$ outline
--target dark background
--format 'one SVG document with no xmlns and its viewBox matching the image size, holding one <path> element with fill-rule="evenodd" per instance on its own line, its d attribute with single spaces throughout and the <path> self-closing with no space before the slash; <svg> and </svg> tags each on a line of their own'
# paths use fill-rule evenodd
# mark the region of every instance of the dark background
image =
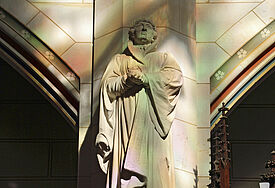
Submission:
<svg viewBox="0 0 275 188">
<path fill-rule="evenodd" d="M 230 134 L 230 138 L 232 152 L 231 171 L 231 188 L 259 188 L 260 175 L 267 172 L 264 165 L 266 161 L 271 159 L 270 151 L 275 150 L 275 75 L 273 70 L 273 74 L 271 74 L 255 87 L 252 90 L 232 112 L 229 116 Z"/>
<path fill-rule="evenodd" d="M 0 188 L 76 188 L 78 146 L 77 133 L 56 109 L 48 102 L 44 96 L 7 63 L 0 58 L 0 81 L 1 85 L 0 94 Z"/>
</svg>

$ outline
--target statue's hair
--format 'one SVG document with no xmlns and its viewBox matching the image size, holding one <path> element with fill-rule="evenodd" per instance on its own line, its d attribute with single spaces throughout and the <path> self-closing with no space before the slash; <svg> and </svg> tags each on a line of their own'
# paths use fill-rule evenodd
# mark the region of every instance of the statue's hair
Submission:
<svg viewBox="0 0 275 188">
<path fill-rule="evenodd" d="M 148 23 L 152 25 L 153 29 L 155 32 L 155 34 L 153 38 L 155 41 L 157 38 L 157 34 L 156 27 L 150 20 L 144 19 L 138 19 L 140 20 L 136 20 L 132 27 L 131 26 L 128 33 L 129 35 L 129 40 L 134 41 L 135 32 L 135 28 L 140 22 L 144 22 Z"/>
</svg>

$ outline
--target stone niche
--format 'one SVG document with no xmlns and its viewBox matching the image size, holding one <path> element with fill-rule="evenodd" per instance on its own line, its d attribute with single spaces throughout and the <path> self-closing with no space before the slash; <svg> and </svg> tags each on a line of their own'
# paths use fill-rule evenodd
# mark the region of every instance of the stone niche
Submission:
<svg viewBox="0 0 275 188">
<path fill-rule="evenodd" d="M 195 0 L 174 0 L 134 1 L 119 0 L 111 1 L 104 0 L 96 2 L 95 25 L 94 57 L 92 88 L 93 93 L 92 114 L 92 121 L 90 126 L 80 126 L 80 158 L 79 169 L 80 187 L 92 185 L 95 187 L 104 187 L 105 183 L 105 178 L 104 174 L 100 169 L 95 155 L 96 149 L 90 146 L 94 146 L 97 129 L 99 97 L 99 87 L 102 76 L 110 60 L 115 54 L 122 53 L 127 46 L 129 28 L 137 20 L 143 18 L 151 20 L 156 26 L 158 33 L 159 40 L 158 51 L 163 52 L 169 52 L 178 62 L 183 73 L 184 81 L 181 93 L 177 107 L 176 117 L 173 124 L 171 133 L 173 140 L 174 159 L 176 187 L 204 187 L 208 184 L 209 156 L 209 143 L 206 142 L 209 137 L 209 116 L 205 115 L 197 116 L 201 109 L 207 109 L 209 93 L 208 85 L 197 83 L 195 55 L 196 50 L 195 27 Z M 200 99 L 205 96 L 204 102 Z"/>
</svg>

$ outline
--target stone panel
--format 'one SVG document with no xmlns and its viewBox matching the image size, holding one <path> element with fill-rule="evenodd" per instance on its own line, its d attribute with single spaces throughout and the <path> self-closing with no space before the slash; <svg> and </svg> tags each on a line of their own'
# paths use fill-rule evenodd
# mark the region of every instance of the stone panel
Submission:
<svg viewBox="0 0 275 188">
<path fill-rule="evenodd" d="M 79 130 L 78 146 L 78 148 L 79 152 L 80 150 L 80 149 L 84 141 L 88 128 L 84 127 L 85 128 L 80 127 Z"/>
<path fill-rule="evenodd" d="M 203 127 L 209 127 L 210 123 L 210 84 L 197 84 L 197 97 L 196 102 L 197 110 L 198 118 L 197 116 L 198 122 L 198 126 Z"/>
<path fill-rule="evenodd" d="M 92 44 L 90 43 L 76 43 L 61 56 L 66 63 L 71 67 L 74 72 L 76 72 L 80 78 L 80 82 L 83 83 L 91 83 L 92 67 L 92 58 L 91 54 L 92 48 Z"/>
<path fill-rule="evenodd" d="M 27 26 L 42 40 L 59 55 L 60 55 L 65 52 L 68 48 L 74 44 L 74 41 L 56 25 L 42 13 L 39 13 Z"/>
<path fill-rule="evenodd" d="M 207 185 L 211 184 L 210 183 L 209 177 L 200 177 L 199 175 L 198 188 L 207 188 Z"/>
<path fill-rule="evenodd" d="M 198 42 L 208 42 L 212 41 L 213 42 L 217 40 L 223 33 L 255 7 L 259 4 L 257 3 L 216 3 L 214 4 L 208 3 L 206 4 L 197 4 L 197 9 L 196 13 L 197 19 L 196 38 Z"/>
<path fill-rule="evenodd" d="M 198 151 L 202 151 L 209 150 L 210 152 L 210 142 L 208 140 L 210 137 L 210 128 L 209 126 L 207 127 L 197 127 L 197 133 L 198 137 L 197 142 L 197 146 L 196 146 L 198 150 Z"/>
<path fill-rule="evenodd" d="M 191 188 L 196 187 L 195 181 L 194 181 L 196 177 L 195 176 L 194 174 L 187 172 L 176 169 L 175 170 L 175 178 L 176 186 L 174 187 L 179 188 Z"/>
<path fill-rule="evenodd" d="M 189 123 L 197 125 L 198 121 L 197 106 L 197 86 L 196 82 L 187 78 L 184 78 L 184 81 L 180 96 L 176 107 L 176 118 Z"/>
<path fill-rule="evenodd" d="M 195 0 L 180 0 L 180 32 L 190 37 L 195 38 L 196 38 L 196 15 L 195 10 L 196 12 Z"/>
<path fill-rule="evenodd" d="M 179 31 L 180 31 L 180 16 L 181 12 L 180 14 L 181 9 L 180 11 L 181 0 L 168 0 L 168 24 L 167 26 L 174 29 L 174 30 Z"/>
<path fill-rule="evenodd" d="M 198 170 L 199 176 L 207 176 L 209 175 L 209 171 L 211 168 L 210 161 L 211 163 L 211 157 L 208 155 L 210 155 L 210 151 L 209 149 L 207 150 L 202 150 L 198 151 L 197 156 L 198 154 Z"/>
<path fill-rule="evenodd" d="M 88 127 L 90 126 L 91 116 L 91 91 L 92 93 L 91 86 L 92 88 L 91 84 L 81 84 L 80 91 L 80 99 L 79 122 L 79 127 Z"/>
<path fill-rule="evenodd" d="M 215 43 L 197 43 L 197 66 L 196 64 L 197 70 L 197 81 L 200 83 L 210 83 L 210 77 L 230 56 Z"/>
<path fill-rule="evenodd" d="M 77 42 L 91 42 L 92 30 L 92 10 L 93 12 L 92 4 L 83 5 L 77 4 L 64 4 L 58 3 L 60 4 L 52 3 L 32 3 L 38 8 L 52 20 L 69 35 Z"/>
<path fill-rule="evenodd" d="M 142 18 L 151 19 L 153 23 L 157 26 L 167 26 L 168 9 L 167 0 L 150 0 L 152 1 L 144 0 L 134 0 L 130 1 L 123 1 L 123 26 L 130 26 L 134 24 L 132 23 L 138 19 Z"/>
<path fill-rule="evenodd" d="M 114 31 L 122 27 L 123 15 L 123 0 L 115 0 L 111 1 L 107 0 L 101 0 L 96 2 L 96 6 L 95 9 L 96 13 L 95 26 L 95 37 L 96 39 Z"/>
<path fill-rule="evenodd" d="M 122 49 L 121 51 L 122 45 L 122 39 L 123 33 L 122 29 L 118 29 L 120 30 L 111 33 L 100 38 L 95 40 L 95 44 L 94 46 L 95 50 L 94 65 L 94 80 L 100 79 L 102 76 L 109 62 L 114 55 L 118 53 L 122 53 Z"/>
<path fill-rule="evenodd" d="M 179 169 L 193 173 L 193 169 L 197 168 L 196 167 L 197 161 L 197 149 L 196 145 L 197 141 L 197 135 L 196 128 L 194 125 L 190 125 L 181 121 L 175 119 L 173 125 L 172 130 L 173 146 L 174 156 L 174 160 L 175 168 Z"/>
<path fill-rule="evenodd" d="M 44 2 L 49 3 L 80 3 L 83 1 L 81 0 L 28 0 L 31 2 L 41 2 L 46 3 Z"/>
<path fill-rule="evenodd" d="M 98 80 L 94 80 L 93 83 L 93 109 L 92 114 L 93 116 L 96 115 L 97 110 L 98 112 L 99 105 L 99 101 L 100 87 L 101 79 L 96 79 Z"/>
<path fill-rule="evenodd" d="M 256 8 L 255 8 L 254 12 L 266 23 L 264 24 L 268 24 L 275 19 L 275 10 L 274 12 L 275 6 L 275 1 L 273 0 L 265 0 L 265 1 Z"/>
<path fill-rule="evenodd" d="M 32 5 L 32 4 L 27 1 L 23 0 L 1 0 L 0 3 L 0 7 L 4 8 L 7 11 L 12 15 L 16 17 L 21 23 L 26 24 L 40 11 Z"/>
<path fill-rule="evenodd" d="M 196 3 L 208 3 L 209 0 L 196 0 Z"/>
<path fill-rule="evenodd" d="M 210 153 L 210 143 L 208 140 L 210 137 L 210 129 L 208 124 L 208 127 L 206 127 L 202 128 L 198 127 L 197 132 L 197 146 L 198 164 L 198 170 L 199 176 L 209 176 L 210 164 L 211 159 L 209 155 Z"/>
<path fill-rule="evenodd" d="M 161 28 L 163 29 L 158 29 L 160 43 L 159 46 L 158 51 L 171 53 L 177 61 L 181 68 L 183 72 L 183 75 L 187 77 L 195 80 L 196 78 L 196 62 L 195 64 L 196 58 L 195 60 L 196 54 L 196 42 L 195 40 L 178 33 L 169 29 L 165 29 Z"/>
<path fill-rule="evenodd" d="M 217 44 L 218 44 L 226 51 L 231 55 L 232 55 L 250 39 L 262 29 L 265 25 L 254 13 L 253 11 L 243 18 L 236 24 L 225 33 L 222 37 L 217 40 Z"/>
</svg>

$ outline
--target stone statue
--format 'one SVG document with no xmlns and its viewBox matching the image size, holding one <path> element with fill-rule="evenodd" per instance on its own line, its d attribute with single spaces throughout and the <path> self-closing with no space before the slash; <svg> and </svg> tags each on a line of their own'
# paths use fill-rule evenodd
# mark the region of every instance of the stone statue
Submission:
<svg viewBox="0 0 275 188">
<path fill-rule="evenodd" d="M 149 21 L 145 20 L 138 20 L 130 30 L 128 47 L 123 54 L 116 54 L 109 63 L 101 81 L 99 125 L 99 132 L 96 139 L 96 145 L 98 149 L 98 160 L 101 168 L 107 175 L 106 188 L 134 188 L 138 187 L 157 188 L 174 188 L 174 169 L 171 137 L 169 133 L 172 122 L 175 116 L 175 108 L 179 95 L 183 80 L 181 69 L 171 55 L 167 53 L 154 52 L 157 44 L 157 34 L 155 26 Z"/>
</svg>

